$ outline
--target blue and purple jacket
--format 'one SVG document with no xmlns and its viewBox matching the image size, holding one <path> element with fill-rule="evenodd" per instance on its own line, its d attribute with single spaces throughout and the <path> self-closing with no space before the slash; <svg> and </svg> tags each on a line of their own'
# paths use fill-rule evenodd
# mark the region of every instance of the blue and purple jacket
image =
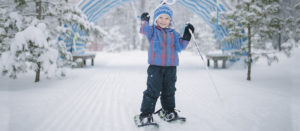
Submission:
<svg viewBox="0 0 300 131">
<path fill-rule="evenodd" d="M 188 41 L 181 39 L 180 34 L 175 31 L 174 29 L 168 28 L 164 28 L 164 29 L 158 26 L 150 26 L 148 22 L 147 21 L 143 21 L 140 29 L 140 33 L 145 34 L 150 44 L 148 54 L 148 62 L 150 65 L 167 66 L 178 66 L 179 62 L 178 53 L 179 52 L 187 47 L 189 41 Z"/>
</svg>

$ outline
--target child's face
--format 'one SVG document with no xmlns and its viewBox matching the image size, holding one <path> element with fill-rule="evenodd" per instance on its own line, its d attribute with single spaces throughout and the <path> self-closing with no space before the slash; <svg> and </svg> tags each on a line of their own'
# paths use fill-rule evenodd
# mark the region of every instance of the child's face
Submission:
<svg viewBox="0 0 300 131">
<path fill-rule="evenodd" d="M 163 14 L 161 15 L 160 15 L 156 21 L 157 25 L 161 27 L 161 28 L 165 28 L 169 27 L 169 26 L 171 22 L 170 17 L 168 15 L 164 14 Z"/>
</svg>

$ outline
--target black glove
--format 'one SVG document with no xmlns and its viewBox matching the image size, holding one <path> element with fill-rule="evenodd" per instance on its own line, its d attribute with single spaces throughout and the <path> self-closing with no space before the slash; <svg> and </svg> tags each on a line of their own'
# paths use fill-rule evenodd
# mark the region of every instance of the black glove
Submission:
<svg viewBox="0 0 300 131">
<path fill-rule="evenodd" d="M 192 24 L 188 23 L 186 27 L 185 26 L 185 30 L 182 38 L 184 40 L 190 41 L 191 37 L 191 33 L 188 31 L 191 30 L 193 34 L 194 32 L 194 28 Z"/>
<path fill-rule="evenodd" d="M 141 20 L 144 21 L 150 22 L 149 21 L 150 18 L 149 13 L 145 12 L 144 12 L 141 16 Z"/>
</svg>

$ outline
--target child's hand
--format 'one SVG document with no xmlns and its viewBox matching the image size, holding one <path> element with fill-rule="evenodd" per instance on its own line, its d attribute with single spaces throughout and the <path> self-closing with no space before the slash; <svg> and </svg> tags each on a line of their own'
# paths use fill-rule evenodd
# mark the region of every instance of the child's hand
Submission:
<svg viewBox="0 0 300 131">
<path fill-rule="evenodd" d="M 188 23 L 185 28 L 185 29 L 182 39 L 185 40 L 190 41 L 191 37 L 191 34 L 189 30 L 193 31 L 191 32 L 194 33 L 194 28 L 192 24 Z"/>
<path fill-rule="evenodd" d="M 144 21 L 150 22 L 149 21 L 150 18 L 149 13 L 145 12 L 144 12 L 141 16 L 141 20 Z"/>
</svg>

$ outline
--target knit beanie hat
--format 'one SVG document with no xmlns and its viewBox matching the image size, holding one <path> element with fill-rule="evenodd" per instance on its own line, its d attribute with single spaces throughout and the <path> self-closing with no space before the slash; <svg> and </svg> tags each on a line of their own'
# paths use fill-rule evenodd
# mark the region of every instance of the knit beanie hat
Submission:
<svg viewBox="0 0 300 131">
<path fill-rule="evenodd" d="M 173 12 L 171 8 L 165 4 L 163 4 L 163 5 L 156 9 L 154 13 L 154 20 L 153 18 L 154 21 L 153 22 L 155 25 L 156 21 L 160 15 L 165 14 L 167 14 L 170 18 L 172 22 L 173 18 Z"/>
</svg>

